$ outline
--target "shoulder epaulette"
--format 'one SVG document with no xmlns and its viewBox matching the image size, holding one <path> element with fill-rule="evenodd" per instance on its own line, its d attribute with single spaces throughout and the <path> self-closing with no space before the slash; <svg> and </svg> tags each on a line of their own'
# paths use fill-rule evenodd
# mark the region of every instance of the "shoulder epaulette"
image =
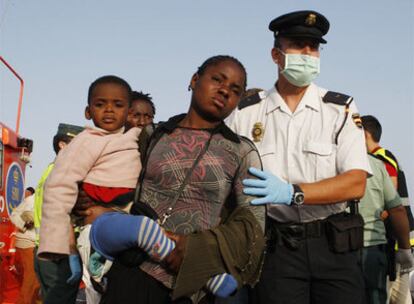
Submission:
<svg viewBox="0 0 414 304">
<path fill-rule="evenodd" d="M 239 102 L 238 109 L 240 110 L 246 107 L 259 103 L 262 99 L 262 98 L 259 93 L 257 93 L 250 96 L 244 98 Z"/>
<path fill-rule="evenodd" d="M 349 115 L 350 110 L 349 109 L 351 104 L 353 100 L 353 97 L 344 94 L 331 91 L 329 91 L 324 95 L 323 100 L 326 103 L 331 103 L 342 106 L 345 106 L 345 111 L 344 119 L 335 137 L 335 144 L 338 144 L 338 140 L 339 136 L 345 125 Z M 362 129 L 362 123 L 359 115 L 358 113 L 355 117 L 354 114 L 352 118 L 358 128 Z"/>
<path fill-rule="evenodd" d="M 342 105 L 344 106 L 351 103 L 353 99 L 351 96 L 344 94 L 331 91 L 328 91 L 323 98 L 323 101 L 326 103 L 333 103 L 338 105 Z"/>
</svg>

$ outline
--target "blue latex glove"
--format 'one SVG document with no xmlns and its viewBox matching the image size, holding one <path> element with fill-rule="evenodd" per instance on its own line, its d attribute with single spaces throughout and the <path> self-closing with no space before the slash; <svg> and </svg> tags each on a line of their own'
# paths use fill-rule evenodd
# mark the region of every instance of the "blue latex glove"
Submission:
<svg viewBox="0 0 414 304">
<path fill-rule="evenodd" d="M 283 204 L 290 205 L 292 200 L 293 192 L 293 188 L 292 184 L 287 183 L 283 181 L 279 178 L 268 172 L 264 171 L 251 167 L 249 169 L 249 173 L 259 178 L 260 179 L 244 179 L 242 184 L 246 187 L 243 190 L 244 193 L 248 195 L 258 196 L 259 198 L 254 199 L 250 204 L 256 205 L 269 204 L 267 203 L 278 204 Z"/>
<path fill-rule="evenodd" d="M 75 254 L 71 254 L 70 256 L 69 254 L 69 264 L 71 272 L 71 276 L 68 278 L 66 282 L 71 285 L 73 285 L 78 284 L 81 278 L 82 274 L 82 266 L 79 255 Z"/>
<path fill-rule="evenodd" d="M 103 269 L 104 264 L 105 262 L 105 258 L 97 252 L 94 252 L 90 257 L 88 268 L 90 273 L 93 277 L 99 277 Z"/>
</svg>

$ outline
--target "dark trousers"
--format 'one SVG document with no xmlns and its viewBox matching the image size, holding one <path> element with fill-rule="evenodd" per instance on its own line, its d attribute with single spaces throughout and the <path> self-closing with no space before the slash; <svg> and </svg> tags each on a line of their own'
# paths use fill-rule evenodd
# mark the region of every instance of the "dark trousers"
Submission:
<svg viewBox="0 0 414 304">
<path fill-rule="evenodd" d="M 358 252 L 351 252 L 339 254 L 332 252 L 329 248 L 325 232 L 323 232 L 318 237 L 305 237 L 296 240 L 295 245 L 296 249 L 292 249 L 292 245 L 287 247 L 285 242 L 275 241 L 268 250 L 265 260 L 260 281 L 253 291 L 252 303 L 273 304 L 316 304 L 320 303 L 339 304 L 358 304 L 363 303 L 364 293 L 364 283 L 360 266 Z"/>
<path fill-rule="evenodd" d="M 386 244 L 374 246 L 364 247 L 362 253 L 362 268 L 365 282 L 366 304 L 385 304 L 387 299 L 387 267 Z"/>
<path fill-rule="evenodd" d="M 35 271 L 41 286 L 41 292 L 44 304 L 75 304 L 80 281 L 74 285 L 67 284 L 66 280 L 71 276 L 71 272 L 68 260 L 68 258 L 61 259 L 58 261 L 39 260 L 36 255 L 37 251 L 36 249 L 34 261 Z"/>
<path fill-rule="evenodd" d="M 101 299 L 101 304 L 134 304 L 138 303 L 143 304 L 192 304 L 191 300 L 188 298 L 182 298 L 172 301 L 170 294 L 170 290 L 136 266 L 132 267 L 127 267 L 116 261 L 115 261 L 107 275 L 108 280 L 107 289 Z M 206 299 L 201 302 L 206 304 L 213 303 Z"/>
</svg>

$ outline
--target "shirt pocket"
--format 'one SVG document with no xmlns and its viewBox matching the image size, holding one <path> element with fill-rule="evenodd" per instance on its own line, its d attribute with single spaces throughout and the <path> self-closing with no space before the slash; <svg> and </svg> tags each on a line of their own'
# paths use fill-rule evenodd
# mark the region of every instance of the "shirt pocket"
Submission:
<svg viewBox="0 0 414 304">
<path fill-rule="evenodd" d="M 309 141 L 304 146 L 304 151 L 309 161 L 308 168 L 311 172 L 311 176 L 313 171 L 315 177 L 315 181 L 335 176 L 336 174 L 336 147 L 334 144 L 321 142 Z"/>
</svg>

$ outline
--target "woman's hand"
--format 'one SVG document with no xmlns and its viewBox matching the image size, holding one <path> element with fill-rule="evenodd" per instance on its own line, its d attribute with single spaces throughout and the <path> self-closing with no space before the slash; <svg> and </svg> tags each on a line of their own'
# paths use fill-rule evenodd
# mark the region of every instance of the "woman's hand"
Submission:
<svg viewBox="0 0 414 304">
<path fill-rule="evenodd" d="M 184 258 L 187 240 L 187 236 L 185 235 L 174 234 L 174 233 L 166 231 L 166 235 L 175 242 L 176 246 L 174 250 L 166 257 L 164 261 L 168 269 L 174 272 L 174 273 L 178 273 Z"/>
</svg>

